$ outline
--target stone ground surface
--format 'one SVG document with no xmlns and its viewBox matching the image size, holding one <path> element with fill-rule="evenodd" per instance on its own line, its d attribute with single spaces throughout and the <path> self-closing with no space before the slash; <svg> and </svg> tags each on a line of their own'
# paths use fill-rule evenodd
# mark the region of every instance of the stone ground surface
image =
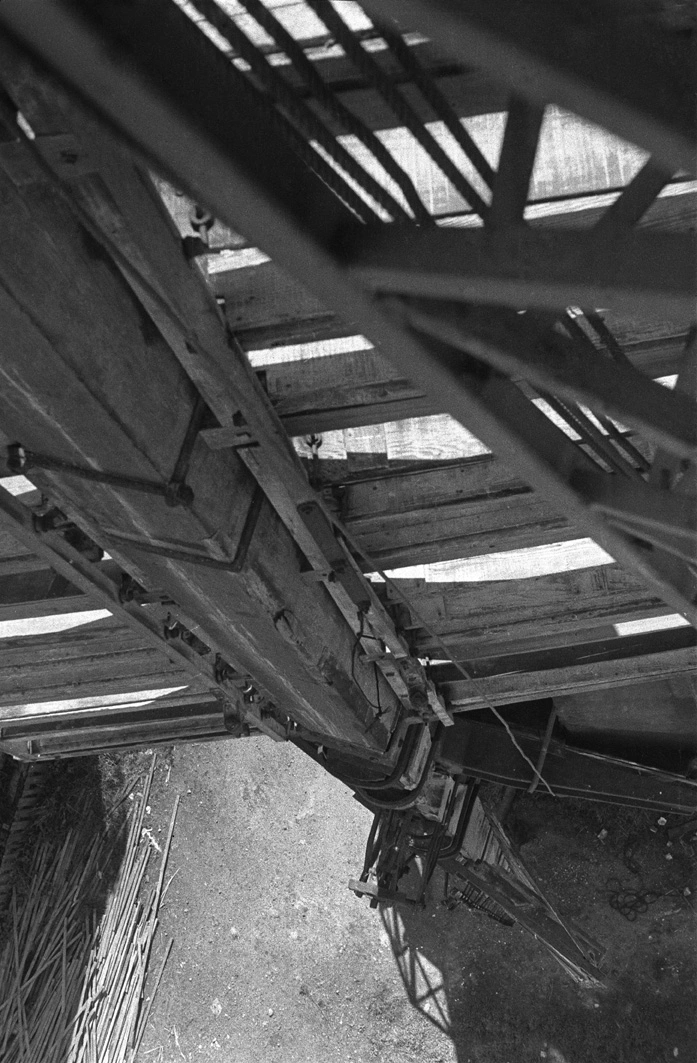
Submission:
<svg viewBox="0 0 697 1063">
<path fill-rule="evenodd" d="M 574 918 L 608 946 L 604 991 L 580 991 L 532 937 L 461 907 L 449 912 L 442 904 L 443 879 L 436 880 L 425 912 L 401 911 L 403 981 L 391 946 L 389 914 L 372 910 L 347 889 L 347 880 L 359 871 L 371 817 L 338 782 L 289 745 L 258 739 L 179 747 L 159 757 L 149 822 L 155 838 L 164 836 L 176 793 L 182 796 L 167 877 L 174 875 L 162 908 L 161 934 L 151 966 L 156 971 L 167 939 L 174 944 L 137 1063 L 177 1063 L 181 1060 L 223 1063 L 416 1063 L 526 1063 L 543 1058 L 558 1063 L 653 1063 L 677 1059 L 695 1063 L 694 922 L 690 899 L 678 889 L 657 901 L 631 925 L 609 906 L 605 879 L 614 874 L 632 880 L 620 857 L 632 821 L 625 812 L 587 804 L 572 815 L 549 798 L 517 803 L 512 825 L 528 866 Z M 644 832 L 643 863 L 654 879 L 666 869 L 678 873 L 680 860 L 665 864 L 665 840 Z M 604 823 L 609 834 L 603 843 L 596 838 Z"/>
</svg>

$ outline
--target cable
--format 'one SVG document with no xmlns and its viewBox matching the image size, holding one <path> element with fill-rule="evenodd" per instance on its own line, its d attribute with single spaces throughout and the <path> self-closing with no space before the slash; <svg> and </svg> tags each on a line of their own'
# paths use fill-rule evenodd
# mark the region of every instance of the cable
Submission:
<svg viewBox="0 0 697 1063">
<path fill-rule="evenodd" d="M 359 689 L 370 706 L 378 713 L 369 726 L 372 727 L 376 720 L 380 718 L 386 710 L 383 709 L 380 702 L 379 687 L 379 674 L 377 665 L 374 661 L 377 701 L 375 705 L 369 698 L 358 682 L 355 672 L 355 666 L 357 651 L 360 644 L 361 640 L 366 639 L 380 643 L 382 641 L 375 636 L 365 634 L 364 629 L 364 614 L 362 610 L 358 610 L 359 624 L 359 629 L 352 647 L 351 660 L 351 676 L 354 682 Z"/>
<path fill-rule="evenodd" d="M 402 791 L 394 798 L 375 798 L 369 790 L 359 788 L 355 793 L 371 807 L 393 811 L 409 809 L 414 804 L 422 791 L 428 779 L 430 770 L 440 745 L 440 739 L 442 732 L 442 724 L 438 723 L 429 753 L 417 785 L 412 790 Z"/>
<path fill-rule="evenodd" d="M 513 746 L 532 770 L 533 775 L 552 797 L 557 796 L 531 759 L 527 755 L 520 745 L 507 722 L 494 705 L 475 677 L 461 663 L 455 659 L 443 641 L 413 606 L 408 598 L 394 581 L 389 577 L 354 539 L 337 518 L 333 515 L 332 519 L 353 552 L 359 555 L 370 569 L 375 572 L 394 592 L 402 602 L 410 611 L 419 624 L 431 637 L 443 654 L 473 687 L 485 705 L 503 726 Z"/>
</svg>

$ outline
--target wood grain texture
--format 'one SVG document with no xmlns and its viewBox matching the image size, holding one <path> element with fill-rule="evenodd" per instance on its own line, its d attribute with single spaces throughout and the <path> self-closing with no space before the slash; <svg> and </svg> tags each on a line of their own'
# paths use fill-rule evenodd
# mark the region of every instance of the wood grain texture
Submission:
<svg viewBox="0 0 697 1063">
<path fill-rule="evenodd" d="M 7 244 L 3 270 L 7 322 L 0 365 L 7 386 L 3 393 L 3 418 L 12 433 L 29 447 L 100 467 L 167 481 L 191 413 L 194 388 L 168 345 L 96 241 L 87 238 L 50 185 L 33 185 L 21 200 L 9 180 L 3 184 Z M 251 545 L 248 569 L 240 576 L 224 576 L 196 567 L 153 558 L 148 569 L 155 584 L 166 586 L 209 639 L 244 674 L 251 674 L 267 696 L 321 733 L 328 730 L 368 748 L 381 741 L 382 726 L 366 731 L 373 714 L 360 691 L 360 682 L 375 686 L 373 668 L 356 661 L 356 682 L 351 677 L 352 633 L 321 586 L 302 581 L 297 548 L 271 509 L 262 513 Z M 54 474 L 41 479 L 67 511 L 86 512 L 96 526 L 116 527 L 143 537 L 180 539 L 224 557 L 233 557 L 253 491 L 253 480 L 231 451 L 214 453 L 200 442 L 194 450 L 188 477 L 197 499 L 190 510 L 167 510 L 162 500 Z M 136 176 L 131 181 L 132 200 L 145 214 L 141 234 L 169 284 L 194 286 L 194 275 L 181 257 L 176 237 L 154 208 L 154 202 Z M 330 647 L 338 671 L 344 670 L 354 699 L 350 704 L 326 681 L 321 668 Z M 213 301 L 202 295 L 222 355 L 232 357 Z M 31 305 L 44 313 L 42 336 L 28 311 Z M 143 561 L 135 548 L 123 546 L 123 557 Z M 99 198 L 93 178 L 84 195 Z M 286 611 L 288 620 L 282 631 L 275 620 Z M 382 704 L 390 704 L 390 690 L 381 690 Z M 29 394 L 35 396 L 30 413 L 25 402 Z M 41 296 L 50 277 L 50 296 Z M 25 254 L 25 241 L 31 241 L 31 255 Z M 119 169 L 110 173 L 118 187 Z M 236 399 L 228 393 L 227 410 Z"/>
<path fill-rule="evenodd" d="M 503 647 L 527 639 L 567 639 L 572 632 L 578 640 L 580 633 L 635 617 L 662 615 L 666 608 L 659 600 L 651 597 L 637 580 L 614 564 L 600 567 L 532 578 L 458 584 L 428 583 L 422 580 L 399 580 L 398 584 L 423 619 L 459 659 L 466 659 L 473 654 L 496 653 L 496 645 Z M 420 652 L 436 656 L 442 653 L 433 639 L 414 618 L 412 636 Z M 387 597 L 392 599 L 392 592 L 387 588 Z"/>
</svg>

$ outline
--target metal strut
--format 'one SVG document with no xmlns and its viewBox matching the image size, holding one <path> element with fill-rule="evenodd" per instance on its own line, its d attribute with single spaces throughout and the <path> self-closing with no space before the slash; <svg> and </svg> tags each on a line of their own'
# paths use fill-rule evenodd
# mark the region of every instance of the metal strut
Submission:
<svg viewBox="0 0 697 1063">
<path fill-rule="evenodd" d="M 164 497 L 166 504 L 171 507 L 183 506 L 188 508 L 194 501 L 194 492 L 185 482 L 172 480 L 167 483 L 132 477 L 85 467 L 24 448 L 21 443 L 14 443 L 7 446 L 7 466 L 13 474 L 25 474 L 33 468 L 60 471 L 85 479 Z"/>
</svg>

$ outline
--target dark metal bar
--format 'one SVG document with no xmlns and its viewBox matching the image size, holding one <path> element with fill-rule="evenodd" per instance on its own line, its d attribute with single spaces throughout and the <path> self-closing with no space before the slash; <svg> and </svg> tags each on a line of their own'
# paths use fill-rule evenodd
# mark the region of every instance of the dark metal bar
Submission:
<svg viewBox="0 0 697 1063">
<path fill-rule="evenodd" d="M 545 777 L 558 797 L 580 797 L 592 801 L 620 804 L 666 812 L 693 814 L 697 808 L 697 782 L 678 775 L 615 758 L 583 751 L 552 740 L 548 749 L 545 762 Z M 450 772 L 467 777 L 473 776 L 528 790 L 532 781 L 529 769 L 510 743 L 504 730 L 472 719 L 459 717 L 442 742 L 439 760 Z M 542 738 L 516 730 L 515 734 L 523 749 L 536 760 L 542 745 Z"/>
<path fill-rule="evenodd" d="M 515 95 L 510 101 L 508 114 L 497 172 L 493 186 L 493 196 L 488 222 L 489 227 L 498 229 L 522 224 L 545 110 Z"/>
<path fill-rule="evenodd" d="M 34 468 L 63 472 L 88 480 L 164 497 L 167 504 L 174 506 L 181 505 L 188 506 L 193 502 L 194 496 L 190 487 L 181 481 L 172 481 L 167 484 L 81 466 L 47 455 L 31 451 L 16 443 L 9 446 L 7 465 L 11 472 L 24 473 Z"/>
<path fill-rule="evenodd" d="M 301 46 L 261 0 L 243 0 L 244 6 L 253 17 L 277 42 L 305 81 L 313 95 L 346 131 L 361 141 L 399 188 L 417 220 L 423 223 L 431 223 L 431 217 L 410 178 L 375 133 L 350 111 L 324 81 L 316 67 L 308 58 Z"/>
<path fill-rule="evenodd" d="M 414 310 L 404 309 L 407 320 L 419 332 L 472 356 L 502 372 L 527 380 L 535 386 L 573 402 L 584 403 L 635 428 L 644 435 L 655 440 L 682 457 L 691 458 L 697 449 L 697 420 L 692 402 L 684 396 L 672 392 L 651 380 L 602 356 L 578 358 L 574 342 L 559 334 L 550 335 L 544 344 L 540 342 L 535 326 L 513 311 L 498 310 L 495 314 L 485 309 L 431 308 Z"/>
<path fill-rule="evenodd" d="M 567 305 L 605 306 L 614 309 L 679 315 L 689 320 L 694 310 L 694 266 L 697 255 L 697 241 L 692 233 L 660 233 L 649 230 L 628 231 L 611 244 L 599 230 L 583 231 L 535 227 L 517 228 L 493 234 L 473 229 L 352 226 L 343 232 L 334 247 L 341 261 L 370 291 L 423 298 L 511 306 L 517 310 L 532 307 L 561 311 Z"/>
<path fill-rule="evenodd" d="M 638 18 L 631 7 L 614 0 L 602 3 L 571 0 L 561 5 L 555 0 L 521 0 L 513 6 L 505 0 L 469 0 L 466 5 L 456 0 L 364 0 L 364 7 L 378 18 L 387 14 L 427 34 L 448 53 L 470 65 L 487 71 L 494 80 L 508 84 L 513 91 L 539 104 L 557 103 L 655 154 L 670 167 L 695 172 L 695 59 L 693 35 L 677 35 L 665 22 Z"/>
<path fill-rule="evenodd" d="M 463 198 L 482 218 L 486 217 L 488 210 L 487 204 L 422 122 L 397 87 L 393 85 L 372 57 L 363 47 L 328 0 L 305 0 L 318 17 L 328 28 L 360 71 L 375 88 L 394 112 L 400 122 L 408 129 Z"/>
</svg>

